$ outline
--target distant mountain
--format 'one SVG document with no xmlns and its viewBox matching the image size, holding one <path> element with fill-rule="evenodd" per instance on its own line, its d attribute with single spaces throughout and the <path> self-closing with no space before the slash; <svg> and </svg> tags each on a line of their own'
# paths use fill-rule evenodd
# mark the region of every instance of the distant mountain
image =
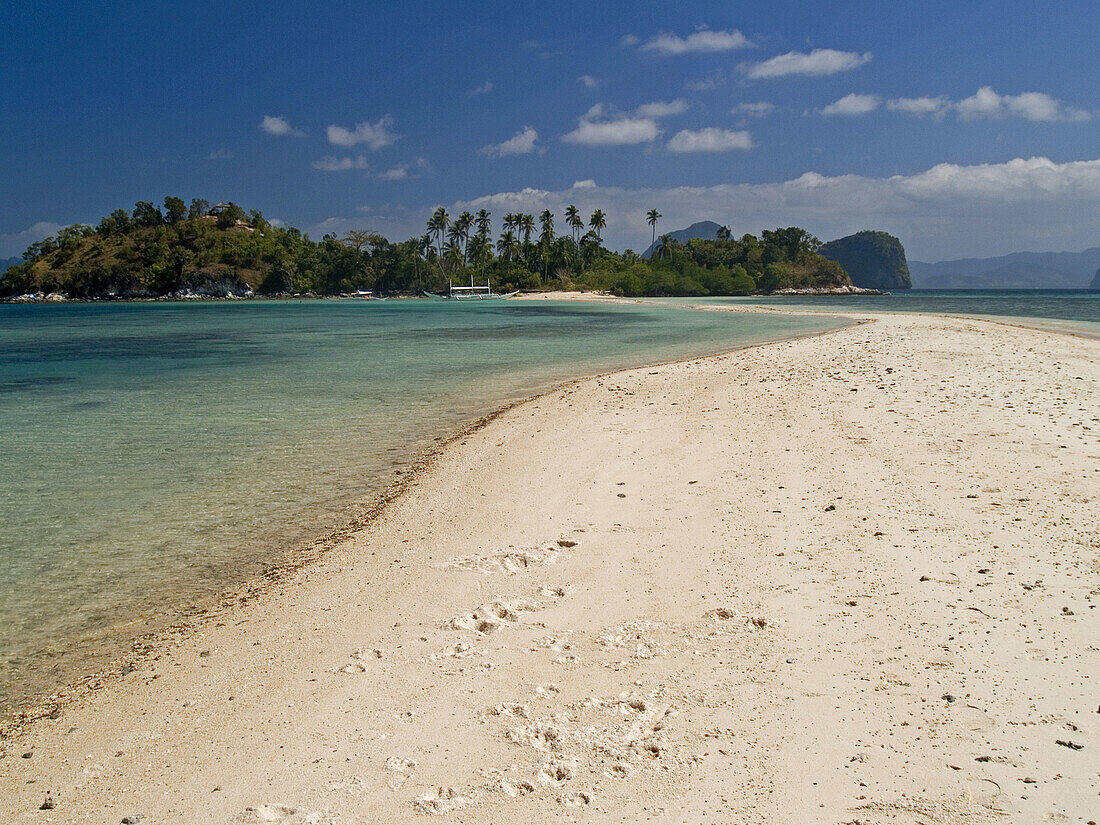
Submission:
<svg viewBox="0 0 1100 825">
<path fill-rule="evenodd" d="M 686 244 L 689 240 L 696 238 L 707 240 L 715 240 L 718 236 L 718 230 L 722 227 L 717 223 L 708 220 L 694 223 L 687 228 L 670 232 L 659 232 L 659 237 L 667 236 Z M 650 258 L 657 244 L 653 242 L 643 254 L 642 258 Z"/>
<path fill-rule="evenodd" d="M 840 264 L 848 273 L 854 285 L 862 288 L 884 290 L 907 289 L 911 288 L 910 275 L 903 246 L 898 238 L 885 232 L 867 230 L 823 244 L 818 253 Z"/>
<path fill-rule="evenodd" d="M 0 259 L 0 275 L 10 267 L 23 262 L 23 257 L 12 257 L 14 258 Z"/>
<path fill-rule="evenodd" d="M 975 258 L 929 263 L 910 260 L 909 267 L 915 289 L 974 289 L 991 288 L 1014 289 L 1089 289 L 1100 266 L 1100 247 L 1094 247 L 1078 253 L 1058 252 L 1039 253 L 1023 252 L 992 258 Z"/>
</svg>

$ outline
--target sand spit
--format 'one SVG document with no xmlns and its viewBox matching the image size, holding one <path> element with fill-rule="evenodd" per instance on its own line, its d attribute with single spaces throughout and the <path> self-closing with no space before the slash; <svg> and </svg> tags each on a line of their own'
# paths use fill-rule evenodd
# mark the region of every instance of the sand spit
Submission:
<svg viewBox="0 0 1100 825">
<path fill-rule="evenodd" d="M 509 410 L 454 444 L 378 519 L 268 593 L 226 614 L 83 702 L 0 743 L 0 821 L 188 823 L 562 822 L 951 824 L 1097 820 L 1100 539 L 1100 346 L 1094 341 L 970 320 L 892 316 L 825 335 L 577 382 Z"/>
</svg>

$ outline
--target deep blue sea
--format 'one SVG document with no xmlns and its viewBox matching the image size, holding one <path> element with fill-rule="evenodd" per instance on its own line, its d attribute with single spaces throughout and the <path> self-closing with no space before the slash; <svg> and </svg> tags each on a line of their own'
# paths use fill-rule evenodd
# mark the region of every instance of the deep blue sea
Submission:
<svg viewBox="0 0 1100 825">
<path fill-rule="evenodd" d="M 0 651 L 0 711 L 99 666 L 137 634 L 177 617 L 187 604 L 256 574 L 296 545 L 343 523 L 435 438 L 477 415 L 571 377 L 701 354 L 839 326 L 837 319 L 695 311 L 649 305 L 522 302 L 284 301 L 0 305 Z"/>
</svg>

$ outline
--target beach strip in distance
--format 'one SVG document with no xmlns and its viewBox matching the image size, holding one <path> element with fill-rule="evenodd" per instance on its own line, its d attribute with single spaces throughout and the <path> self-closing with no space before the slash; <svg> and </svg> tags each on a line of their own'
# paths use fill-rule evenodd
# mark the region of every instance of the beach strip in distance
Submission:
<svg viewBox="0 0 1100 825">
<path fill-rule="evenodd" d="M 0 741 L 0 817 L 13 821 L 405 823 L 438 813 L 451 822 L 598 822 L 909 823 L 1085 821 L 1097 796 L 1097 534 L 1099 344 L 1093 340 L 975 320 L 887 315 L 823 335 L 573 382 L 508 410 L 454 442 L 368 526 L 267 592 L 201 625 L 123 677 Z"/>
</svg>

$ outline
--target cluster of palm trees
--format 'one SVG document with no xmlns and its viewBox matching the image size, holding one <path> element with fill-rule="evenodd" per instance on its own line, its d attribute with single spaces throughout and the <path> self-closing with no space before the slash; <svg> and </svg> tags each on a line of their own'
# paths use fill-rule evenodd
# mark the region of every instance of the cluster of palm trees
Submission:
<svg viewBox="0 0 1100 825">
<path fill-rule="evenodd" d="M 466 211 L 452 219 L 444 207 L 436 208 L 427 222 L 426 233 L 417 240 L 420 255 L 440 266 L 441 271 L 453 272 L 473 265 L 480 273 L 494 258 L 526 265 L 541 263 L 545 278 L 551 259 L 568 266 L 589 260 L 602 249 L 602 233 L 607 225 L 606 213 L 600 209 L 594 210 L 586 222 L 576 205 L 569 205 L 564 212 L 565 223 L 570 227 L 570 236 L 560 236 L 555 233 L 555 216 L 551 210 L 545 208 L 537 217 L 527 213 L 507 213 L 503 218 L 501 235 L 494 245 L 491 239 L 492 226 L 491 213 L 483 208 L 474 213 Z M 647 213 L 647 221 L 654 229 L 661 214 L 655 208 Z M 539 232 L 536 242 L 531 241 L 537 228 Z"/>
</svg>

